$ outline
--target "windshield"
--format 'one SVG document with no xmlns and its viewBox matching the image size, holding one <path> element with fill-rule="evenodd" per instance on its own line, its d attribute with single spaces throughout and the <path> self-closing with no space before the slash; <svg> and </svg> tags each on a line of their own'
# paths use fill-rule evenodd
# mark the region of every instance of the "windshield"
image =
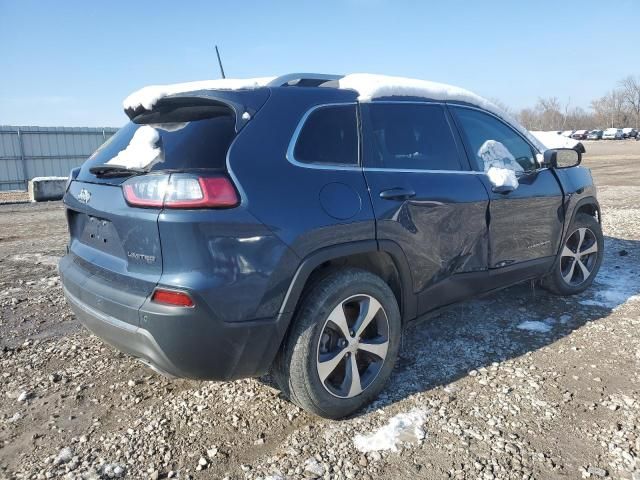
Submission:
<svg viewBox="0 0 640 480">
<path fill-rule="evenodd" d="M 222 112 L 218 109 L 215 115 L 210 118 L 188 121 L 175 121 L 163 122 L 161 117 L 153 117 L 153 123 L 141 123 L 130 122 L 123 127 L 94 153 L 83 165 L 77 180 L 104 183 L 122 183 L 126 178 L 99 178 L 88 171 L 93 167 L 100 165 L 117 166 L 133 170 L 140 169 L 150 172 L 170 170 L 215 169 L 220 170 L 225 168 L 227 151 L 235 136 L 235 116 L 230 108 Z"/>
</svg>

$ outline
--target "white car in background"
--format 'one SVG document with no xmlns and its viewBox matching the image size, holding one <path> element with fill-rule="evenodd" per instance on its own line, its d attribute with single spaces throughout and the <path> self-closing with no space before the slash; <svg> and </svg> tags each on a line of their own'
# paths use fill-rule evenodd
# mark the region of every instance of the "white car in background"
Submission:
<svg viewBox="0 0 640 480">
<path fill-rule="evenodd" d="M 609 128 L 604 131 L 603 136 L 602 135 L 603 140 L 622 140 L 624 137 L 622 129 L 616 128 Z"/>
<path fill-rule="evenodd" d="M 561 133 L 562 136 L 571 138 L 575 130 L 566 130 Z"/>
</svg>

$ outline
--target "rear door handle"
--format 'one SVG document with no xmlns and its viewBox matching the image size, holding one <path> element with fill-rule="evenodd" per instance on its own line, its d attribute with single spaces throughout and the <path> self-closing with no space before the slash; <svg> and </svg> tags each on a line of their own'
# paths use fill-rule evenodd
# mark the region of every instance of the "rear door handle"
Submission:
<svg viewBox="0 0 640 480">
<path fill-rule="evenodd" d="M 415 191 L 405 188 L 394 188 L 382 191 L 379 194 L 381 199 L 390 200 L 406 200 L 412 198 L 416 195 Z"/>
</svg>

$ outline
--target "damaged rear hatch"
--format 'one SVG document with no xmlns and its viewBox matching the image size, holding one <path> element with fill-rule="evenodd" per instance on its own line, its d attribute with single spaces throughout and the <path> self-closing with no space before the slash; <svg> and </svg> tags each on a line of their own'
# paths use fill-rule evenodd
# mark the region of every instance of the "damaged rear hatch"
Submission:
<svg viewBox="0 0 640 480">
<path fill-rule="evenodd" d="M 134 118 L 102 146 L 83 164 L 64 197 L 70 234 L 69 253 L 60 262 L 60 271 L 67 293 L 89 307 L 135 326 L 139 325 L 138 310 L 154 290 L 162 274 L 162 249 L 158 226 L 158 218 L 164 206 L 164 192 L 174 187 L 170 179 L 180 179 L 188 195 L 189 183 L 182 177 L 190 175 L 215 175 L 226 170 L 226 153 L 237 133 L 268 98 L 268 89 L 246 92 L 197 92 L 166 97 L 147 112 L 135 112 Z"/>
</svg>

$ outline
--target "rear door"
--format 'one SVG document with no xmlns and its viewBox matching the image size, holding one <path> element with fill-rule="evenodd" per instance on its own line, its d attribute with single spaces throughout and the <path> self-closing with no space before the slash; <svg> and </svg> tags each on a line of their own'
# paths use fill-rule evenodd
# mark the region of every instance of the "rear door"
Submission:
<svg viewBox="0 0 640 480">
<path fill-rule="evenodd" d="M 563 208 L 563 193 L 553 172 L 547 168 L 541 168 L 536 160 L 536 151 L 522 136 L 506 123 L 491 114 L 472 107 L 448 105 L 461 132 L 472 167 L 479 172 L 483 172 L 493 165 L 501 165 L 515 170 L 519 186 L 511 192 L 495 193 L 487 175 L 480 176 L 490 193 L 489 224 L 490 249 L 488 265 L 493 269 L 527 261 L 553 257 L 557 252 L 564 221 Z M 488 149 L 488 145 L 502 147 Z"/>
<path fill-rule="evenodd" d="M 379 241 L 391 241 L 397 243 L 404 251 L 411 269 L 414 292 L 419 295 L 419 313 L 455 300 L 452 289 L 442 290 L 440 295 L 429 295 L 430 287 L 449 280 L 456 274 L 487 270 L 488 234 L 486 222 L 488 196 L 479 176 L 470 170 L 453 130 L 446 108 L 442 104 L 421 102 L 417 103 L 399 101 L 362 104 L 363 163 L 377 224 L 377 237 Z"/>
</svg>

